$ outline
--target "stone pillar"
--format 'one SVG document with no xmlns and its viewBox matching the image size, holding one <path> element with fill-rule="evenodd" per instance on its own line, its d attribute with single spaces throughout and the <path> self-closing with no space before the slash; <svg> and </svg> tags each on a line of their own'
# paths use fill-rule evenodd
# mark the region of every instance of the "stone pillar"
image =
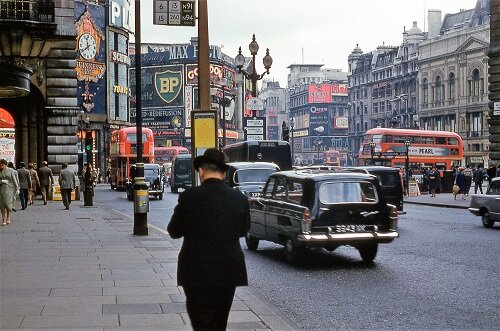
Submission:
<svg viewBox="0 0 500 331">
<path fill-rule="evenodd" d="M 489 121 L 488 119 L 490 137 L 489 135 L 490 146 L 489 155 L 494 164 L 500 163 L 500 114 L 494 115 L 493 107 L 495 102 L 500 104 L 500 1 L 491 1 L 490 4 L 490 33 L 490 44 L 488 53 L 489 57 L 490 74 L 488 78 L 489 82 Z"/>
</svg>

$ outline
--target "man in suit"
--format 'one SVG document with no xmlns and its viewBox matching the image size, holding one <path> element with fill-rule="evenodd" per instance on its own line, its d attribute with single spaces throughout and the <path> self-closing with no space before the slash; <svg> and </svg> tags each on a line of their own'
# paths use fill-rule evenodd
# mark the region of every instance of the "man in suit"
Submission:
<svg viewBox="0 0 500 331">
<path fill-rule="evenodd" d="M 20 167 L 17 171 L 18 173 L 20 192 L 19 194 L 22 210 L 25 210 L 27 206 L 28 202 L 28 191 L 31 186 L 31 176 L 29 171 L 25 168 L 25 164 L 24 162 L 20 162 Z"/>
<path fill-rule="evenodd" d="M 50 188 L 54 183 L 53 175 L 51 170 L 48 166 L 47 160 L 42 162 L 42 167 L 38 170 L 39 174 L 39 178 L 42 197 L 45 205 L 47 204 L 47 199 L 50 192 Z"/>
<path fill-rule="evenodd" d="M 76 186 L 76 181 L 74 172 L 68 169 L 67 163 L 63 163 L 62 168 L 60 172 L 58 180 L 60 188 L 62 199 L 64 205 L 66 210 L 68 210 L 71 203 L 71 196 L 72 190 L 74 190 Z"/>
<path fill-rule="evenodd" d="M 240 192 L 231 188 L 223 182 L 228 167 L 224 153 L 214 148 L 210 148 L 201 156 L 195 157 L 194 168 L 199 174 L 201 186 L 187 189 L 179 195 L 178 202 L 167 229 L 172 239 L 185 237 L 178 258 L 177 281 L 179 286 L 183 286 L 186 297 L 186 307 L 194 330 L 225 330 L 236 287 L 248 285 L 246 266 L 243 253 L 239 243 L 239 238 L 244 236 L 250 228 L 249 206 L 248 199 Z"/>
</svg>

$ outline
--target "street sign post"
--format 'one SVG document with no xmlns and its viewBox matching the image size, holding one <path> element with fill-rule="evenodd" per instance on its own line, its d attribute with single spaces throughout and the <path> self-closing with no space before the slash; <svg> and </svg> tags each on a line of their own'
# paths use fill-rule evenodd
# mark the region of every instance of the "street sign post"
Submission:
<svg viewBox="0 0 500 331">
<path fill-rule="evenodd" d="M 153 15 L 153 24 L 158 25 L 185 26 L 195 26 L 196 17 L 195 12 L 195 8 L 196 0 L 154 0 Z"/>
</svg>

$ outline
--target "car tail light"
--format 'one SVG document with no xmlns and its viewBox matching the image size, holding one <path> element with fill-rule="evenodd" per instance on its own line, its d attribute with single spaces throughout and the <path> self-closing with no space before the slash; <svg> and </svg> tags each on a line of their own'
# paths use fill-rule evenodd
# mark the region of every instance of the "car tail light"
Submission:
<svg viewBox="0 0 500 331">
<path fill-rule="evenodd" d="M 394 205 L 389 205 L 390 207 L 390 213 L 391 225 L 391 229 L 395 231 L 397 230 L 397 224 L 398 218 L 397 207 L 393 206 Z"/>
<path fill-rule="evenodd" d="M 302 233 L 305 234 L 309 234 L 311 231 L 311 217 L 310 210 L 307 208 L 306 208 L 303 213 L 302 218 Z"/>
</svg>

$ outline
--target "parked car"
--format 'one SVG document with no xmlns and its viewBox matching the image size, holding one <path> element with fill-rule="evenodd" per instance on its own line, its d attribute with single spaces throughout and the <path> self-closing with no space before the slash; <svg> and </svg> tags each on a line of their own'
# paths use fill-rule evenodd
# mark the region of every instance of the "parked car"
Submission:
<svg viewBox="0 0 500 331">
<path fill-rule="evenodd" d="M 403 195 L 404 197 L 403 181 L 399 169 L 390 167 L 380 166 L 361 166 L 359 167 L 355 167 L 350 171 L 363 171 L 376 176 L 378 179 L 384 195 L 387 202 L 396 206 L 399 211 L 403 211 Z"/>
<path fill-rule="evenodd" d="M 397 226 L 397 208 L 387 203 L 375 176 L 356 172 L 334 172 L 309 169 L 277 172 L 271 175 L 266 182 L 261 197 L 250 198 L 251 227 L 245 238 L 248 250 L 256 250 L 261 239 L 284 245 L 286 261 L 293 262 L 302 255 L 305 248 L 322 248 L 332 251 L 343 245 L 350 245 L 358 250 L 364 263 L 374 261 L 380 243 L 389 243 L 398 237 Z"/>
<path fill-rule="evenodd" d="M 179 188 L 184 188 L 192 186 L 192 171 L 193 167 L 192 163 L 191 154 L 180 154 L 175 156 L 172 162 L 171 170 L 170 183 L 171 192 L 177 193 Z"/>
<path fill-rule="evenodd" d="M 158 164 L 154 164 L 144 163 L 144 175 L 146 183 L 148 187 L 148 191 L 149 195 L 162 200 L 164 191 L 164 177 L 163 168 Z M 134 201 L 134 182 L 136 174 L 136 165 L 132 164 L 130 167 L 130 177 L 127 179 L 126 184 L 127 199 L 130 201 Z"/>
<path fill-rule="evenodd" d="M 498 178 L 493 178 L 485 194 L 475 194 L 471 196 L 471 200 L 470 207 L 467 209 L 476 216 L 481 216 L 482 223 L 485 228 L 492 228 L 495 222 L 495 221 L 500 222 L 500 177 Z"/>
<path fill-rule="evenodd" d="M 225 182 L 230 186 L 239 190 L 248 197 L 253 197 L 260 196 L 264 185 L 271 174 L 281 170 L 276 164 L 268 162 L 228 162 L 229 168 L 226 172 Z"/>
</svg>

